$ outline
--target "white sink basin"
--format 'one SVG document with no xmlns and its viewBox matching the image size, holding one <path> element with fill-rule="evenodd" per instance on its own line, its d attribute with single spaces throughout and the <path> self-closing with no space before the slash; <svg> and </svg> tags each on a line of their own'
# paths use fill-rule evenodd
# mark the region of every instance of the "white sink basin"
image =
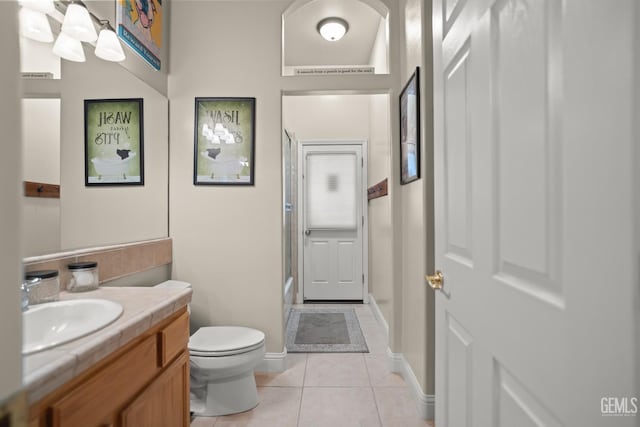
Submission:
<svg viewBox="0 0 640 427">
<path fill-rule="evenodd" d="M 25 355 L 48 349 L 84 336 L 100 329 L 111 323 L 119 317 L 123 310 L 121 305 L 112 301 L 97 299 L 78 299 L 72 300 L 60 301 L 31 306 L 23 314 L 23 345 L 22 354 Z"/>
</svg>

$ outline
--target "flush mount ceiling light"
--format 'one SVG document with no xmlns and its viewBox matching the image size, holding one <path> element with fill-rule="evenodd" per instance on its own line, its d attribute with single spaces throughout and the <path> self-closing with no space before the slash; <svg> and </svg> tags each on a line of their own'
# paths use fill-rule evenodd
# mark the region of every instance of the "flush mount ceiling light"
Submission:
<svg viewBox="0 0 640 427">
<path fill-rule="evenodd" d="M 113 29 L 107 21 L 105 21 L 101 30 L 100 31 L 96 45 L 95 52 L 96 56 L 104 60 L 116 62 L 121 62 L 126 58 L 117 36 Z"/>
<path fill-rule="evenodd" d="M 98 37 L 92 20 L 86 7 L 81 2 L 75 2 L 68 5 L 62 25 L 62 32 L 82 42 L 95 42 Z"/>
<path fill-rule="evenodd" d="M 330 17 L 322 20 L 317 24 L 317 29 L 323 38 L 329 41 L 338 41 L 345 35 L 349 28 L 348 23 L 344 19 L 336 17 Z"/>
</svg>

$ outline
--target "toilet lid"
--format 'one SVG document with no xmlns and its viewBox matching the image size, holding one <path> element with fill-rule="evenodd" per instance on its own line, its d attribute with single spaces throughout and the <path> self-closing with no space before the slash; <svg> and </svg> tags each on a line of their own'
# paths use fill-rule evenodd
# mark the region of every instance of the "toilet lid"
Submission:
<svg viewBox="0 0 640 427">
<path fill-rule="evenodd" d="M 216 326 L 214 327 L 201 327 L 195 334 L 190 337 L 188 347 L 192 354 L 229 355 L 250 351 L 262 345 L 265 337 L 264 333 L 258 330 L 244 327 Z"/>
</svg>

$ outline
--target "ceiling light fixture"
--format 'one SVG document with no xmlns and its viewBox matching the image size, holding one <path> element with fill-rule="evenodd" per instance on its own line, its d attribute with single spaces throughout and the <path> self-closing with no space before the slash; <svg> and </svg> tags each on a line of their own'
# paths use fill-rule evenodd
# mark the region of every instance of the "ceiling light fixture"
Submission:
<svg viewBox="0 0 640 427">
<path fill-rule="evenodd" d="M 317 25 L 317 29 L 321 36 L 328 41 L 337 41 L 341 39 L 347 32 L 349 28 L 348 22 L 341 18 L 335 17 L 331 17 L 321 20 Z"/>
<path fill-rule="evenodd" d="M 121 45 L 115 32 L 108 21 L 101 21 L 102 27 L 99 34 L 95 50 L 95 55 L 104 60 L 116 62 L 120 62 L 125 59 L 125 55 Z"/>
</svg>

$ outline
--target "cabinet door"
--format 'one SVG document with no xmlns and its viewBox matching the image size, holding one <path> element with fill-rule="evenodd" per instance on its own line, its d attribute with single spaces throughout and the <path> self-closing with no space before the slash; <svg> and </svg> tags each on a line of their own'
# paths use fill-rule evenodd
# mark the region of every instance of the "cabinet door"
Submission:
<svg viewBox="0 0 640 427">
<path fill-rule="evenodd" d="M 51 405 L 52 427 L 98 427 L 109 426 L 120 409 L 147 384 L 151 381 L 158 370 L 157 343 L 156 336 L 154 335 L 145 339 L 129 351 L 70 392 L 63 398 Z"/>
<path fill-rule="evenodd" d="M 184 351 L 161 375 L 138 396 L 122 413 L 122 427 L 138 427 L 143 426 L 166 427 L 188 427 L 190 423 L 189 416 L 189 359 L 188 352 Z"/>
</svg>

